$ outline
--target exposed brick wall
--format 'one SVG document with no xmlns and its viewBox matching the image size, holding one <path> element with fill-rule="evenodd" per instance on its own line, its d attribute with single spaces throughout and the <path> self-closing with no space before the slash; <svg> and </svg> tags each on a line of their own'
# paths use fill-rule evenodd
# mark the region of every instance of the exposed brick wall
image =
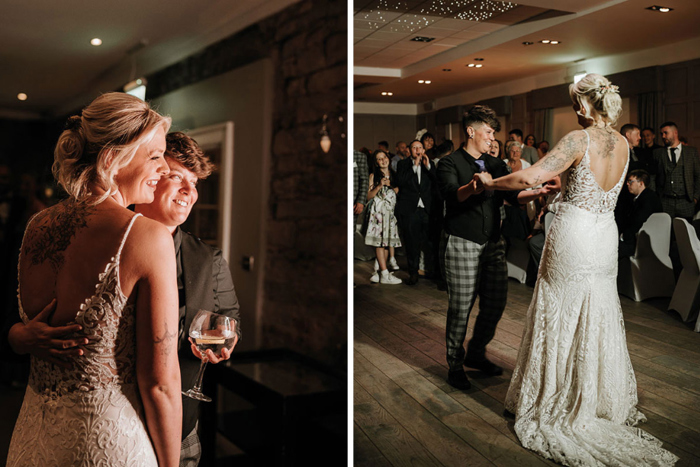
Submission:
<svg viewBox="0 0 700 467">
<path fill-rule="evenodd" d="M 347 143 L 340 135 L 345 132 L 347 117 L 347 3 L 339 0 L 304 0 L 148 78 L 150 99 L 269 56 L 274 64 L 273 140 L 272 144 L 269 207 L 262 324 L 263 348 L 290 347 L 341 369 L 346 370 L 347 322 L 347 229 Z M 332 145 L 329 153 L 324 155 L 319 144 L 323 114 L 328 114 L 327 128 L 331 133 Z"/>
</svg>

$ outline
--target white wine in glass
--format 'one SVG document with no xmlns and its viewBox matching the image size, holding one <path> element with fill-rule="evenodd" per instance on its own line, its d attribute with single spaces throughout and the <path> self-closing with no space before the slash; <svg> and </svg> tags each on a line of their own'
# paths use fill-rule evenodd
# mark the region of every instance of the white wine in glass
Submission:
<svg viewBox="0 0 700 467">
<path fill-rule="evenodd" d="M 211 350 L 216 356 L 220 357 L 223 349 L 231 349 L 236 339 L 236 321 L 229 318 L 229 317 L 205 310 L 199 310 L 192 322 L 189 331 L 189 336 L 201 354 L 202 355 L 200 367 L 194 388 L 187 391 L 183 391 L 183 395 L 200 401 L 209 402 L 212 400 L 201 392 L 202 381 L 205 368 L 209 360 L 207 350 Z"/>
</svg>

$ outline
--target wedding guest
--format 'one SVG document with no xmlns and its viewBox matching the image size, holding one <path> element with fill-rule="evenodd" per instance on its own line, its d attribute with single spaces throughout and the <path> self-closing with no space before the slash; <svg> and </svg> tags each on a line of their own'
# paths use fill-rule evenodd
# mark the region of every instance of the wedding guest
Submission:
<svg viewBox="0 0 700 467">
<path fill-rule="evenodd" d="M 662 139 L 666 147 L 655 149 L 653 155 L 656 165 L 656 190 L 660 197 L 664 212 L 668 213 L 672 218 L 681 217 L 691 221 L 696 209 L 697 202 L 700 197 L 700 159 L 696 148 L 682 145 L 678 137 L 678 128 L 674 122 L 666 122 L 660 126 Z"/>
<path fill-rule="evenodd" d="M 399 161 L 396 179 L 396 185 L 399 189 L 395 212 L 399 223 L 408 262 L 409 279 L 405 283 L 409 285 L 415 285 L 418 279 L 419 262 L 422 251 L 424 255 L 426 268 L 432 265 L 431 251 L 428 234 L 430 210 L 432 205 L 432 185 L 435 181 L 435 164 L 431 162 L 425 153 L 421 141 L 414 140 L 410 145 L 411 158 Z M 429 276 L 435 271 L 428 271 Z"/>
<path fill-rule="evenodd" d="M 522 130 L 516 128 L 509 132 L 509 141 L 515 141 L 521 144 L 523 148 L 522 153 L 522 158 L 530 164 L 534 164 L 538 159 L 537 152 L 534 147 L 526 146 L 523 143 L 523 134 Z"/>
<path fill-rule="evenodd" d="M 529 167 L 532 165 L 527 161 L 522 158 L 522 153 L 524 146 L 518 142 L 514 141 L 507 145 L 508 159 L 503 160 L 507 165 L 512 173 Z"/>
<path fill-rule="evenodd" d="M 397 199 L 396 195 L 399 190 L 392 181 L 394 175 L 390 169 L 389 158 L 385 152 L 378 150 L 373 156 L 373 172 L 369 177 L 369 190 L 367 196 L 369 202 L 367 228 L 365 236 L 365 244 L 375 247 L 378 269 L 370 279 L 372 283 L 393 284 L 400 284 L 402 281 L 389 272 L 388 267 L 399 269 L 394 254 L 394 249 L 401 246 L 396 218 L 394 213 Z"/>
<path fill-rule="evenodd" d="M 647 188 L 649 178 L 649 174 L 643 170 L 635 170 L 629 173 L 626 183 L 626 187 L 633 198 L 630 208 L 624 215 L 618 227 L 620 234 L 620 241 L 618 251 L 619 258 L 633 256 L 636 249 L 636 240 L 637 234 L 642 226 L 651 215 L 656 212 L 664 212 L 658 196 L 654 191 Z"/>
<path fill-rule="evenodd" d="M 524 142 L 525 146 L 530 147 L 537 148 L 537 145 L 535 137 L 533 134 L 528 134 L 526 137 Z"/>
<path fill-rule="evenodd" d="M 538 160 L 543 158 L 549 151 L 550 147 L 549 142 L 545 140 L 544 140 L 538 144 L 537 148 L 538 156 Z"/>
</svg>

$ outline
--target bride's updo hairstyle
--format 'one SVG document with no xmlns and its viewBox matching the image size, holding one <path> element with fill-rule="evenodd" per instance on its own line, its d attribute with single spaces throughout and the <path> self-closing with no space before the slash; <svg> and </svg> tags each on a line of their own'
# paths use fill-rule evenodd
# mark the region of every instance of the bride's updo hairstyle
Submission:
<svg viewBox="0 0 700 467">
<path fill-rule="evenodd" d="M 145 102 L 133 96 L 123 93 L 113 92 L 104 94 L 97 98 L 82 111 L 82 116 L 75 115 L 68 119 L 54 151 L 55 160 L 52 168 L 55 178 L 71 197 L 79 199 L 89 195 L 88 184 L 96 184 L 106 191 L 94 202 L 98 204 L 118 190 L 114 178 L 118 170 L 128 165 L 141 145 L 150 142 L 160 126 L 167 134 L 172 120 L 158 114 Z"/>
<path fill-rule="evenodd" d="M 601 75 L 592 73 L 587 75 L 575 84 L 570 84 L 569 91 L 573 103 L 578 103 L 581 109 L 578 114 L 595 122 L 602 121 L 606 124 L 610 125 L 614 125 L 622 112 L 622 101 L 619 95 L 618 86 L 613 85 L 609 80 Z"/>
</svg>

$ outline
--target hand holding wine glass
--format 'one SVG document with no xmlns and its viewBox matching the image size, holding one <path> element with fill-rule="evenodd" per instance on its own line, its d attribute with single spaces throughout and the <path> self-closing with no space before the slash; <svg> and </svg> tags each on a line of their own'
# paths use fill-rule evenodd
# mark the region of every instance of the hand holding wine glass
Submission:
<svg viewBox="0 0 700 467">
<path fill-rule="evenodd" d="M 204 370 L 210 360 L 215 363 L 228 358 L 237 340 L 236 321 L 231 319 L 227 316 L 200 309 L 192 322 L 189 331 L 190 342 L 195 346 L 196 353 L 201 359 L 201 363 L 195 386 L 182 394 L 197 400 L 208 402 L 212 399 L 202 394 L 201 388 Z"/>
</svg>

